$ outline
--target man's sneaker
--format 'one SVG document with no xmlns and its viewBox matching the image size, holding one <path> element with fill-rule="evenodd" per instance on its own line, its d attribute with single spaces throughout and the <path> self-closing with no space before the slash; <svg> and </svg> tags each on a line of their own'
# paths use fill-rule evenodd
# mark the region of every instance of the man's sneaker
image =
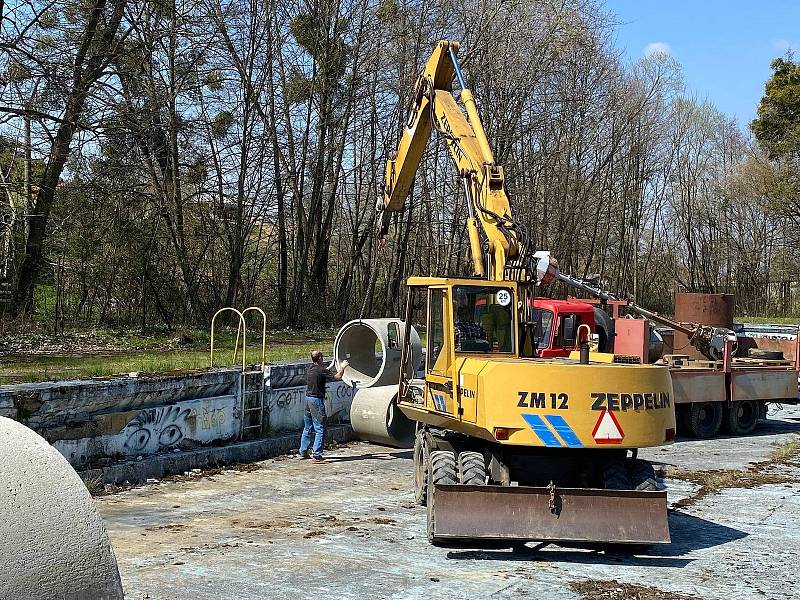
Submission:
<svg viewBox="0 0 800 600">
<path fill-rule="evenodd" d="M 304 453 L 299 453 L 299 452 L 293 456 L 298 459 L 308 459 L 310 458 L 310 454 L 308 452 Z"/>
<path fill-rule="evenodd" d="M 312 458 L 312 463 L 317 464 L 325 463 L 326 461 L 326 459 L 325 458 L 320 456 L 320 457 L 315 456 L 313 457 Z"/>
</svg>

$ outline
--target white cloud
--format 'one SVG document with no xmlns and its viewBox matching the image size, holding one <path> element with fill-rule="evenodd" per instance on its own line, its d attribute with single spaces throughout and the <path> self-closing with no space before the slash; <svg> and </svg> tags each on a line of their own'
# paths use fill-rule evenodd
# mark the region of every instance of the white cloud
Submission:
<svg viewBox="0 0 800 600">
<path fill-rule="evenodd" d="M 800 48 L 800 44 L 794 41 L 789 40 L 785 39 L 773 39 L 772 42 L 772 48 L 782 53 L 789 51 L 798 51 Z"/>
<path fill-rule="evenodd" d="M 669 43 L 663 42 L 652 42 L 647 45 L 644 49 L 644 56 L 650 56 L 656 54 L 660 54 L 671 55 L 673 51 Z"/>
</svg>

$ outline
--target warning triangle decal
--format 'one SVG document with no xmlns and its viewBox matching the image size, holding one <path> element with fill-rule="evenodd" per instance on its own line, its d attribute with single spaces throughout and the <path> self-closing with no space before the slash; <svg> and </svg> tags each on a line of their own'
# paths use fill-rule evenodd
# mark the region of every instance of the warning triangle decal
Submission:
<svg viewBox="0 0 800 600">
<path fill-rule="evenodd" d="M 597 444 L 616 444 L 621 443 L 624 437 L 624 433 L 613 412 L 607 410 L 603 410 L 592 432 L 592 436 Z"/>
</svg>

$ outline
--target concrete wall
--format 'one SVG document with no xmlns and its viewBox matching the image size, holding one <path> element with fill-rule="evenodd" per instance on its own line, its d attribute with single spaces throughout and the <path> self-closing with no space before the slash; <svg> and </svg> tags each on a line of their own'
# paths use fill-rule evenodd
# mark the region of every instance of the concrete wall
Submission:
<svg viewBox="0 0 800 600">
<path fill-rule="evenodd" d="M 265 402 L 268 412 L 269 427 L 271 431 L 287 431 L 302 428 L 306 388 L 305 377 L 306 363 L 288 363 L 268 366 L 265 375 Z M 354 388 L 340 381 L 328 383 L 326 390 L 326 412 L 330 423 L 350 422 L 350 407 L 354 392 Z"/>
<path fill-rule="evenodd" d="M 87 380 L 51 382 L 0 386 L 0 414 L 22 422 L 45 438 L 75 467 L 81 469 L 107 465 L 117 461 L 234 442 L 242 438 L 242 397 L 240 369 L 227 368 L 151 376 L 146 375 Z M 274 364 L 267 367 L 262 380 L 259 374 L 247 380 L 263 390 L 263 430 L 248 430 L 250 439 L 298 430 L 303 424 L 306 361 Z M 330 424 L 348 422 L 354 389 L 341 382 L 328 384 L 326 404 Z"/>
</svg>

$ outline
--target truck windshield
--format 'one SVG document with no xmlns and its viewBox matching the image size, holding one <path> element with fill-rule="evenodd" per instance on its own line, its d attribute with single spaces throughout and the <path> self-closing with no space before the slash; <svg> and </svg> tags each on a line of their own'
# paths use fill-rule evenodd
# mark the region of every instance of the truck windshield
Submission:
<svg viewBox="0 0 800 600">
<path fill-rule="evenodd" d="M 534 309 L 534 320 L 536 324 L 536 332 L 538 339 L 537 347 L 540 349 L 546 348 L 549 346 L 552 327 L 553 315 L 551 311 L 539 309 Z"/>
<path fill-rule="evenodd" d="M 514 351 L 513 318 L 514 297 L 512 289 L 486 286 L 453 286 L 454 339 L 456 352 L 510 353 Z"/>
</svg>

